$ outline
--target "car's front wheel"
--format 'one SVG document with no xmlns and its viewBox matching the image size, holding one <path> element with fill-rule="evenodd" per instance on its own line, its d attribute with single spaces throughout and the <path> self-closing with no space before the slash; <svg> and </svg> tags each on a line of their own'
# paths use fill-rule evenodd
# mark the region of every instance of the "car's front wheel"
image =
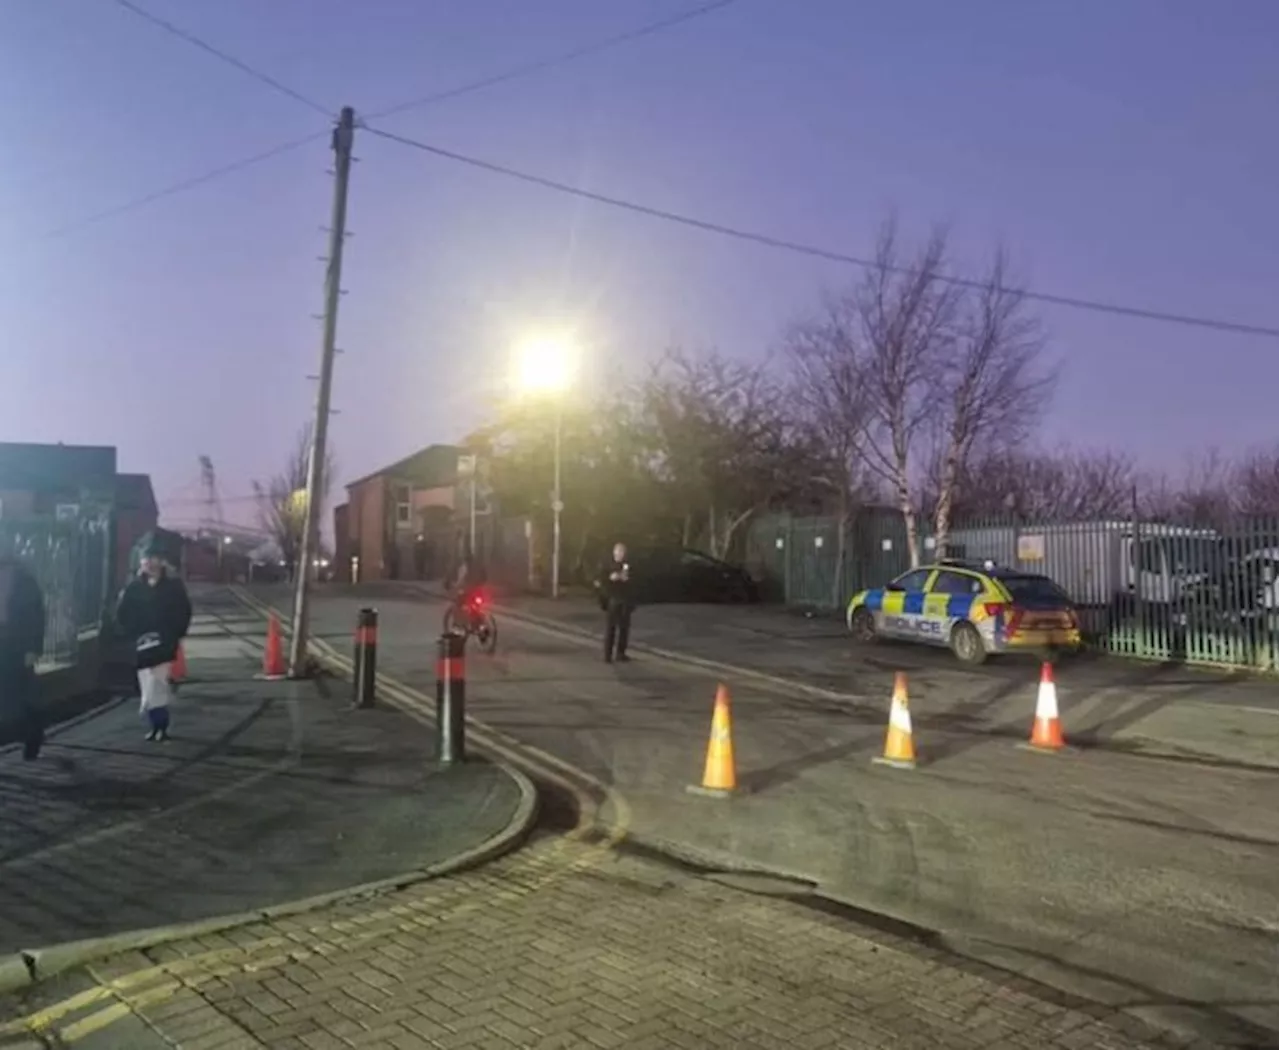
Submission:
<svg viewBox="0 0 1280 1050">
<path fill-rule="evenodd" d="M 987 659 L 987 653 L 981 635 L 971 623 L 963 622 L 956 625 L 952 632 L 950 641 L 953 652 L 962 662 L 972 665 L 982 664 Z"/>
<path fill-rule="evenodd" d="M 855 640 L 860 643 L 866 644 L 874 641 L 876 636 L 874 616 L 869 610 L 860 606 L 851 613 L 849 621 L 850 632 Z"/>
</svg>

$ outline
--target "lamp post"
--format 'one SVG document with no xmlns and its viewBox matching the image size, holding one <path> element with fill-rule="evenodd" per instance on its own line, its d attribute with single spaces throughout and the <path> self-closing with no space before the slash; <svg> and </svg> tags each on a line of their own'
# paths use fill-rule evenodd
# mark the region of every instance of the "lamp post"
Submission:
<svg viewBox="0 0 1280 1050">
<path fill-rule="evenodd" d="M 560 590 L 560 568 L 562 540 L 561 518 L 563 509 L 562 492 L 562 424 L 563 406 L 561 398 L 557 398 L 555 409 L 553 464 L 553 491 L 552 496 L 553 530 L 551 597 L 557 600 Z"/>
<path fill-rule="evenodd" d="M 562 450 L 564 397 L 572 381 L 575 354 L 571 342 L 563 338 L 538 337 L 528 339 L 517 346 L 516 385 L 525 394 L 552 398 L 554 402 L 552 516 L 551 597 L 558 598 L 560 593 L 563 501 L 562 494 Z"/>
</svg>

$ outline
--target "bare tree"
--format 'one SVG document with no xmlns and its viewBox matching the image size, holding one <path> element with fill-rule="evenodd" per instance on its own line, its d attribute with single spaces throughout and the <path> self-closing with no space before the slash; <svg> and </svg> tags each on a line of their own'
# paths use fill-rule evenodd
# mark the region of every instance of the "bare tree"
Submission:
<svg viewBox="0 0 1280 1050">
<path fill-rule="evenodd" d="M 807 444 L 808 477 L 828 508 L 834 509 L 837 520 L 836 564 L 831 583 L 833 604 L 841 604 L 849 525 L 855 506 L 870 494 L 861 448 L 867 411 L 862 373 L 863 365 L 856 318 L 851 316 L 851 299 L 828 298 L 823 317 L 793 325 L 785 343 L 792 374 L 788 400 L 797 422 L 796 440 Z"/>
<path fill-rule="evenodd" d="M 1213 448 L 1201 455 L 1190 459 L 1178 475 L 1162 474 L 1147 475 L 1138 491 L 1138 512 L 1149 519 L 1183 525 L 1196 525 L 1219 529 L 1228 522 L 1236 507 L 1235 483 L 1240 470 Z"/>
<path fill-rule="evenodd" d="M 1233 469 L 1232 484 L 1235 509 L 1242 514 L 1258 517 L 1277 514 L 1280 510 L 1280 453 L 1274 448 L 1269 449 L 1259 448 L 1245 454 Z"/>
<path fill-rule="evenodd" d="M 1108 450 L 1067 451 L 1055 454 L 1017 449 L 999 449 L 976 456 L 966 467 L 957 484 L 953 512 L 958 517 L 997 518 L 1012 514 L 1023 520 L 1037 522 L 1097 520 L 1111 518 L 1128 518 L 1133 510 L 1133 491 L 1143 483 L 1131 458 Z"/>
<path fill-rule="evenodd" d="M 687 546 L 702 532 L 714 556 L 726 556 L 743 525 L 762 507 L 786 497 L 791 490 L 784 466 L 794 454 L 778 389 L 763 367 L 731 361 L 716 353 L 694 356 L 672 349 L 637 390 L 640 413 L 654 471 L 679 508 L 684 520 L 683 540 Z"/>
<path fill-rule="evenodd" d="M 306 490 L 308 471 L 312 449 L 312 429 L 309 423 L 299 431 L 294 447 L 282 471 L 265 483 L 254 481 L 253 487 L 258 506 L 260 524 L 279 548 L 281 557 L 292 575 L 300 553 L 307 509 Z M 323 487 L 321 498 L 322 506 L 327 504 L 336 462 L 329 450 L 322 475 Z"/>
<path fill-rule="evenodd" d="M 931 395 L 941 408 L 938 430 L 941 468 L 933 511 L 934 540 L 940 554 L 945 552 L 962 473 L 978 447 L 1017 447 L 1034 427 L 1051 396 L 1055 376 L 1042 368 L 1043 335 L 1039 321 L 1027 312 L 1025 295 L 1009 286 L 1007 257 L 1002 249 L 997 251 L 979 287 L 962 297 L 954 334 L 935 363 L 936 389 Z"/>
<path fill-rule="evenodd" d="M 919 533 L 913 477 L 922 437 L 937 417 L 938 368 L 954 340 L 961 302 L 957 287 L 945 281 L 946 233 L 937 228 L 911 259 L 905 260 L 901 251 L 894 221 L 883 226 L 872 265 L 852 297 L 851 308 L 858 330 L 849 334 L 852 342 L 861 348 L 862 362 L 858 372 L 863 410 L 856 447 L 867 469 L 888 483 L 903 516 L 912 566 L 919 564 Z"/>
</svg>

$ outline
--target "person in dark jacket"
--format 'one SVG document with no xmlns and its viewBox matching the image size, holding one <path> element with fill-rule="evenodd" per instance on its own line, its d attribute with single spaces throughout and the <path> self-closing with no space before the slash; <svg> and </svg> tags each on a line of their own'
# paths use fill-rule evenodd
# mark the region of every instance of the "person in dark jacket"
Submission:
<svg viewBox="0 0 1280 1050">
<path fill-rule="evenodd" d="M 44 646 L 45 624 L 45 606 L 41 588 L 30 570 L 14 557 L 0 557 L 0 705 L 6 720 L 15 723 L 22 741 L 24 760 L 31 761 L 38 757 L 44 740 L 43 718 L 39 706 L 39 694 L 35 666 Z"/>
<path fill-rule="evenodd" d="M 615 543 L 609 558 L 605 560 L 595 584 L 600 601 L 605 612 L 604 657 L 605 662 L 626 662 L 630 660 L 627 652 L 633 603 L 630 569 L 625 543 Z"/>
<path fill-rule="evenodd" d="M 172 574 L 158 551 L 150 550 L 143 555 L 139 574 L 122 592 L 116 609 L 116 621 L 126 636 L 134 640 L 140 696 L 140 711 L 150 724 L 146 739 L 153 741 L 167 741 L 170 722 L 169 705 L 172 698 L 170 672 L 178 647 L 188 630 L 193 611 L 183 582 Z"/>
</svg>

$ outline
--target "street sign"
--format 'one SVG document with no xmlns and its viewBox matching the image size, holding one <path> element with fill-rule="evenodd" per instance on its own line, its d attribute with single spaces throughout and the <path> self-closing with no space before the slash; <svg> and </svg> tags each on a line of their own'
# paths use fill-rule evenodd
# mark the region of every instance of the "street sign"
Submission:
<svg viewBox="0 0 1280 1050">
<path fill-rule="evenodd" d="M 78 503 L 64 503 L 62 504 L 57 504 L 55 510 L 55 517 L 57 521 L 69 521 L 74 520 L 79 516 L 80 508 Z"/>
<path fill-rule="evenodd" d="M 457 473 L 459 477 L 467 478 L 472 477 L 477 473 L 477 456 L 473 454 L 458 455 L 457 466 Z"/>
<path fill-rule="evenodd" d="M 565 508 L 563 501 L 559 500 L 555 500 L 552 504 L 552 510 L 556 513 L 562 513 Z"/>
</svg>

